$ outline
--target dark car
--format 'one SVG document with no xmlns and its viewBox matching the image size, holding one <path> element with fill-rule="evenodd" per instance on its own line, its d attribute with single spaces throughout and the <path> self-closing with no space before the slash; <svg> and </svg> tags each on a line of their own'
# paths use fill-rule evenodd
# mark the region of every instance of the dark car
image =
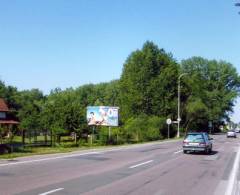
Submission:
<svg viewBox="0 0 240 195">
<path fill-rule="evenodd" d="M 208 134 L 204 132 L 188 132 L 183 141 L 183 151 L 184 153 L 191 152 L 205 152 L 206 154 L 210 154 L 212 150 L 212 141 L 211 143 L 212 138 L 210 138 Z"/>
</svg>

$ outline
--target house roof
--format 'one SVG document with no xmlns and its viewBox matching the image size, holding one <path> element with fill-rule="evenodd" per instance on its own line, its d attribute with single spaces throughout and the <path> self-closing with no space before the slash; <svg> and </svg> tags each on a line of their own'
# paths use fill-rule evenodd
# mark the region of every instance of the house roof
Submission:
<svg viewBox="0 0 240 195">
<path fill-rule="evenodd" d="M 0 111 L 7 112 L 9 111 L 9 109 L 7 105 L 3 99 L 1 97 L 0 99 Z"/>
</svg>

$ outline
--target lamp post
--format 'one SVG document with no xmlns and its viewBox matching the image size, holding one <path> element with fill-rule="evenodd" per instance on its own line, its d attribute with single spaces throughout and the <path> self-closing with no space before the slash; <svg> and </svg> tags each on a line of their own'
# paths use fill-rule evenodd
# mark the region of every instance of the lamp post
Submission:
<svg viewBox="0 0 240 195">
<path fill-rule="evenodd" d="M 180 89 L 181 91 L 180 87 L 181 89 L 180 82 L 181 77 L 182 77 L 187 74 L 189 73 L 181 73 L 183 74 L 179 75 L 178 80 L 178 115 L 177 122 L 178 126 L 177 131 L 177 138 L 181 137 L 180 136 L 180 120 L 181 122 L 180 113 Z"/>
</svg>

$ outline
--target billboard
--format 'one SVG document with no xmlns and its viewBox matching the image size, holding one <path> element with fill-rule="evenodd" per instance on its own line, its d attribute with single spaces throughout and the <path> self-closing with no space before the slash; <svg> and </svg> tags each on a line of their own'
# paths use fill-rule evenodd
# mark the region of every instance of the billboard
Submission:
<svg viewBox="0 0 240 195">
<path fill-rule="evenodd" d="M 119 108 L 118 107 L 102 106 L 88 106 L 87 109 L 87 119 L 88 125 L 93 125 L 110 126 L 118 126 L 118 112 Z"/>
</svg>

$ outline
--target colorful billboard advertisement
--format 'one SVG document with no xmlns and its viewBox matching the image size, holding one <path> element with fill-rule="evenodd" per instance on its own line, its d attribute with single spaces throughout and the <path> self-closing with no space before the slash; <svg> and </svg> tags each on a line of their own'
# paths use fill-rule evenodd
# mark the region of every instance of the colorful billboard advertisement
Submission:
<svg viewBox="0 0 240 195">
<path fill-rule="evenodd" d="M 88 125 L 92 125 L 109 126 L 118 126 L 118 112 L 119 108 L 118 107 L 100 106 L 90 106 L 88 107 L 87 108 L 87 119 Z"/>
</svg>

